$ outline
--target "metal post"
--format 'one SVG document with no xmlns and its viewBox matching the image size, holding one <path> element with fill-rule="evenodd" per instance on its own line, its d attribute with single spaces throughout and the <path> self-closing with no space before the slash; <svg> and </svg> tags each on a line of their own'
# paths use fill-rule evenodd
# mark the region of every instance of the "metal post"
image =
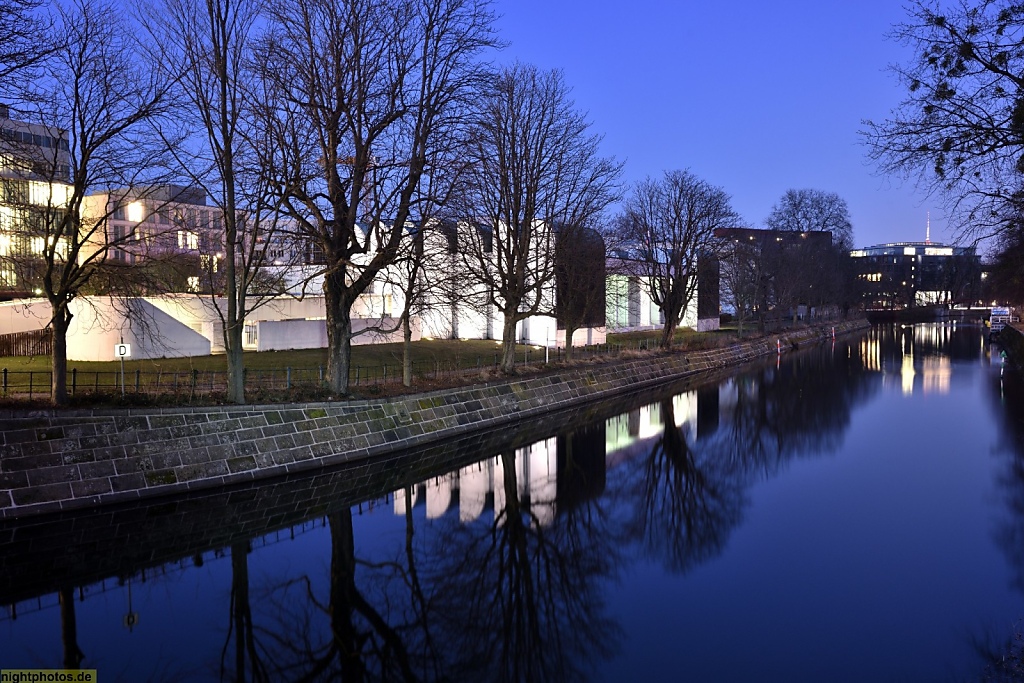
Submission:
<svg viewBox="0 0 1024 683">
<path fill-rule="evenodd" d="M 124 357 L 122 354 L 120 357 L 121 387 L 122 398 L 125 396 L 124 366 Z M 120 343 L 123 344 L 123 335 L 120 339 Z"/>
</svg>

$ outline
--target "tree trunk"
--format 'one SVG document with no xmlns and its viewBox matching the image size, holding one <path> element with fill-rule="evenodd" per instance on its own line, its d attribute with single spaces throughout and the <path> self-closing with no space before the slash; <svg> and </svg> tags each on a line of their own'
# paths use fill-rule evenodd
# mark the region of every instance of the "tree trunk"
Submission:
<svg viewBox="0 0 1024 683">
<path fill-rule="evenodd" d="M 248 544 L 244 542 L 231 544 L 232 586 L 232 600 L 231 604 L 235 635 L 235 680 L 242 682 L 248 680 L 245 674 L 246 664 L 246 645 L 251 634 L 252 619 L 251 618 L 248 563 Z"/>
<path fill-rule="evenodd" d="M 506 314 L 504 317 L 502 339 L 503 344 L 502 351 L 501 369 L 504 374 L 513 374 L 515 366 L 515 351 L 516 343 L 515 334 L 517 321 L 513 316 Z"/>
<path fill-rule="evenodd" d="M 366 676 L 365 666 L 361 655 L 362 645 L 359 631 L 356 625 L 354 604 L 356 591 L 355 580 L 356 563 L 354 549 L 354 535 L 351 512 L 349 507 L 328 516 L 331 542 L 329 614 L 335 647 L 339 654 L 341 674 L 340 681 L 364 681 Z"/>
<path fill-rule="evenodd" d="M 412 333 L 409 314 L 406 310 L 402 315 L 403 337 L 403 385 L 411 388 L 413 376 L 412 347 Z"/>
<path fill-rule="evenodd" d="M 344 395 L 348 392 L 351 357 L 351 340 L 352 336 L 351 313 L 348 301 L 342 295 L 345 273 L 343 268 L 326 276 L 324 286 L 328 339 L 328 355 L 327 368 L 329 389 L 339 395 Z"/>
<path fill-rule="evenodd" d="M 225 330 L 227 374 L 227 400 L 232 403 L 241 404 L 245 402 L 245 382 L 243 348 L 243 322 L 229 320 Z"/>
<path fill-rule="evenodd" d="M 225 261 L 226 295 L 228 308 L 225 333 L 227 372 L 227 401 L 240 405 L 245 402 L 245 389 L 243 347 L 243 332 L 246 302 L 245 277 L 238 278 L 238 248 L 239 233 L 234 166 L 234 126 L 231 120 L 232 106 L 230 88 L 239 84 L 233 82 L 228 70 L 229 62 L 228 51 L 230 46 L 222 44 L 215 50 L 215 77 L 218 88 L 217 111 L 219 118 L 217 124 L 218 134 L 222 144 L 220 156 L 224 194 L 223 215 L 225 231 Z M 214 30 L 218 33 L 227 29 L 222 20 L 214 20 Z"/>
<path fill-rule="evenodd" d="M 566 362 L 572 361 L 574 356 L 573 351 L 573 338 L 576 328 L 572 328 L 567 324 L 565 332 L 565 358 Z"/>
<path fill-rule="evenodd" d="M 227 400 L 232 403 L 241 404 L 245 402 L 244 367 L 242 342 L 243 338 L 244 314 L 240 315 L 240 311 L 244 310 L 244 293 L 240 292 L 236 275 L 235 252 L 234 246 L 235 228 L 231 226 L 226 237 L 225 252 L 225 291 L 227 303 L 227 310 L 224 320 L 224 336 L 227 370 Z M 226 221 L 233 226 L 233 221 L 225 216 Z"/>
<path fill-rule="evenodd" d="M 660 342 L 660 347 L 665 350 L 670 350 L 672 346 L 674 333 L 674 327 L 671 323 L 667 321 L 662 331 Z"/>
<path fill-rule="evenodd" d="M 54 306 L 51 322 L 53 341 L 51 360 L 51 402 L 55 405 L 60 406 L 68 404 L 67 381 L 67 332 L 72 316 L 67 308 L 67 304 L 50 305 Z"/>
<path fill-rule="evenodd" d="M 63 587 L 58 591 L 61 617 L 61 634 L 63 653 L 63 668 L 76 670 L 80 668 L 85 656 L 80 649 L 77 640 L 77 625 L 74 602 L 73 587 Z"/>
<path fill-rule="evenodd" d="M 661 333 L 660 346 L 663 350 L 670 350 L 673 344 L 675 329 L 678 323 L 678 317 L 674 312 L 676 308 L 675 306 L 666 305 L 661 309 L 665 317 L 665 322 Z"/>
</svg>

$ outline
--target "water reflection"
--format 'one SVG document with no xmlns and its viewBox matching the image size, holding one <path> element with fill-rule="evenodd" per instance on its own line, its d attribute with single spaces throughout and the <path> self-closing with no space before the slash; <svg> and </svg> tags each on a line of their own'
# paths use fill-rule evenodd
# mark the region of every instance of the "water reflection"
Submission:
<svg viewBox="0 0 1024 683">
<path fill-rule="evenodd" d="M 189 676 L 242 681 L 311 680 L 589 680 L 606 660 L 622 655 L 623 626 L 608 604 L 611 593 L 623 589 L 625 569 L 641 558 L 680 578 L 723 553 L 748 512 L 752 486 L 780 475 L 798 458 L 827 458 L 844 444 L 854 410 L 888 388 L 907 396 L 948 394 L 959 380 L 958 363 L 988 358 L 988 347 L 977 330 L 948 327 L 876 328 L 862 339 L 819 346 L 715 384 L 655 394 L 623 411 L 587 414 L 584 421 L 527 442 L 498 445 L 481 460 L 437 451 L 416 461 L 438 460 L 434 474 L 411 482 L 393 472 L 359 495 L 363 505 L 303 502 L 331 498 L 335 481 L 265 497 L 307 507 L 314 520 L 271 547 L 258 536 L 235 538 L 212 551 L 208 537 L 197 531 L 195 545 L 163 565 L 194 578 L 202 603 L 173 617 L 171 631 L 182 628 L 189 614 L 207 625 L 195 648 L 180 647 Z M 105 586 L 64 574 L 53 594 L 59 607 L 61 664 L 69 668 L 116 662 L 125 633 L 77 630 L 83 612 L 102 611 Z M 1016 573 L 1018 590 L 1024 590 L 1024 428 L 1019 409 L 1024 398 L 1019 382 L 1005 387 L 1001 396 L 1016 455 L 1002 482 L 1009 516 L 996 535 Z M 10 595 L 21 596 L 8 607 L 7 629 L 14 643 L 32 653 L 14 664 L 53 667 L 58 662 L 34 647 L 48 596 L 36 594 L 37 611 L 9 576 L 0 583 Z M 264 509 L 269 529 L 282 517 L 274 506 L 239 507 L 238 517 Z M 137 661 L 131 675 L 161 678 L 161 670 Z M 177 583 L 151 571 L 148 581 L 174 594 Z M 125 567 L 118 576 L 135 577 L 140 568 Z M 133 547 L 132 557 L 146 557 L 145 548 Z M 74 589 L 84 586 L 76 608 Z M 89 553 L 85 542 L 74 551 Z"/>
</svg>

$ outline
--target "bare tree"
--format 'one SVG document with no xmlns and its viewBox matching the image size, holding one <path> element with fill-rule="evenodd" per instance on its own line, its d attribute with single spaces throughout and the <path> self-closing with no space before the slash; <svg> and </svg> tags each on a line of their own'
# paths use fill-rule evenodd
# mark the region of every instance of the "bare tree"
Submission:
<svg viewBox="0 0 1024 683">
<path fill-rule="evenodd" d="M 766 220 L 766 226 L 771 230 L 807 235 L 811 239 L 795 240 L 784 240 L 786 249 L 770 252 L 779 262 L 774 270 L 779 289 L 786 289 L 788 298 L 783 302 L 793 306 L 793 314 L 795 319 L 797 304 L 804 303 L 810 306 L 832 305 L 837 307 L 851 298 L 850 283 L 849 251 L 854 247 L 852 221 L 845 201 L 835 193 L 811 189 L 791 190 L 787 191 L 774 207 Z M 820 233 L 831 233 L 831 240 L 825 240 Z"/>
<path fill-rule="evenodd" d="M 259 279 L 267 274 L 268 250 L 279 241 L 277 208 L 272 199 L 266 166 L 274 156 L 275 136 L 267 136 L 256 124 L 255 108 L 265 101 L 254 78 L 250 57 L 262 3 L 257 0 L 164 0 L 149 30 L 157 38 L 153 69 L 164 67 L 180 75 L 177 122 L 184 123 L 184 135 L 191 143 L 172 147 L 182 173 L 195 185 L 204 189 L 220 211 L 215 244 L 206 245 L 207 276 L 204 284 L 221 323 L 227 366 L 227 400 L 241 404 L 245 399 L 243 348 L 243 333 L 246 316 L 280 292 L 281 283 Z M 285 254 L 298 253 L 293 249 L 278 249 Z"/>
<path fill-rule="evenodd" d="M 456 118 L 476 79 L 478 67 L 474 60 L 482 50 L 494 44 L 491 9 L 487 0 L 387 0 L 383 2 L 315 0 L 279 1 L 269 6 L 270 30 L 260 55 L 261 76 L 273 91 L 275 104 L 270 129 L 278 131 L 282 149 L 274 163 L 284 212 L 295 221 L 298 234 L 311 243 L 322 255 L 328 339 L 328 378 L 331 389 L 342 394 L 348 389 L 352 328 L 352 307 L 384 268 L 393 262 L 407 245 L 406 224 L 415 217 L 414 203 L 422 176 L 431 172 L 430 142 Z"/>
<path fill-rule="evenodd" d="M 381 272 L 386 285 L 401 293 L 402 308 L 398 315 L 397 329 L 401 329 L 403 336 L 403 385 L 412 386 L 413 373 L 412 344 L 414 317 L 418 317 L 422 326 L 424 316 L 451 315 L 450 337 L 458 338 L 459 303 L 463 299 L 457 268 L 458 228 L 454 221 L 443 217 L 443 212 L 452 202 L 461 166 L 458 136 L 462 126 L 449 125 L 431 140 L 428 150 L 430 172 L 423 175 L 414 203 L 417 220 L 406 227 L 409 234 L 408 246 L 391 267 Z"/>
<path fill-rule="evenodd" d="M 559 327 L 565 330 L 565 355 L 567 362 L 573 359 L 573 339 L 576 331 L 583 328 L 604 326 L 606 311 L 606 244 L 602 233 L 598 230 L 581 226 L 559 226 L 556 238 L 555 264 L 556 272 L 556 317 Z"/>
<path fill-rule="evenodd" d="M 661 348 L 671 349 L 674 332 L 696 292 L 698 260 L 716 249 L 715 230 L 733 227 L 740 219 L 730 204 L 730 197 L 721 189 L 713 186 L 685 170 L 667 171 L 661 179 L 648 178 L 635 187 L 619 220 L 620 231 L 634 257 L 633 266 L 652 300 L 661 310 L 664 320 Z"/>
<path fill-rule="evenodd" d="M 427 219 L 410 228 L 411 245 L 388 272 L 386 279 L 389 283 L 393 283 L 402 294 L 402 308 L 398 315 L 398 323 L 403 335 L 403 385 L 412 387 L 413 373 L 412 343 L 413 333 L 413 318 L 432 311 L 439 303 L 443 305 L 446 295 L 452 291 L 452 274 L 441 269 L 427 269 L 427 263 L 438 262 L 443 263 L 447 261 L 449 241 L 446 234 L 448 225 L 439 221 Z"/>
<path fill-rule="evenodd" d="M 721 268 L 720 280 L 723 299 L 732 307 L 737 325 L 738 334 L 742 336 L 744 332 L 744 323 L 748 320 L 758 317 L 760 330 L 763 334 L 764 323 L 763 308 L 759 305 L 763 299 L 764 284 L 762 263 L 758 246 L 748 239 L 742 239 L 737 236 L 723 237 L 717 250 L 720 256 Z"/>
<path fill-rule="evenodd" d="M 832 236 L 832 243 L 848 251 L 854 247 L 852 222 L 846 202 L 838 194 L 814 189 L 791 189 L 786 191 L 778 203 L 774 205 L 766 221 L 766 227 L 771 230 L 798 232 L 830 232 Z"/>
<path fill-rule="evenodd" d="M 17 95 L 19 86 L 33 74 L 32 69 L 55 49 L 54 45 L 43 38 L 48 35 L 50 24 L 48 16 L 39 14 L 39 9 L 44 3 L 40 0 L 1 0 L 0 5 L 0 87 L 6 96 Z"/>
<path fill-rule="evenodd" d="M 58 12 L 53 44 L 60 47 L 45 62 L 45 77 L 34 80 L 22 101 L 35 103 L 20 114 L 51 133 L 49 145 L 17 145 L 5 137 L 4 143 L 13 158 L 19 159 L 17 172 L 3 181 L 7 204 L 22 208 L 14 225 L 18 253 L 24 258 L 10 260 L 48 300 L 51 310 L 49 325 L 54 333 L 51 400 L 56 404 L 66 403 L 67 333 L 72 316 L 71 304 L 98 278 L 117 275 L 108 257 L 119 248 L 145 248 L 151 238 L 130 230 L 117 235 L 106 220 L 125 207 L 117 198 L 141 199 L 163 178 L 160 149 L 147 137 L 150 123 L 165 112 L 166 80 L 140 66 L 137 56 L 140 47 L 117 5 L 100 0 L 79 0 Z M 82 210 L 87 194 L 112 191 L 112 201 L 84 220 Z"/>
<path fill-rule="evenodd" d="M 458 211 L 463 225 L 474 227 L 462 231 L 463 261 L 472 282 L 481 286 L 483 306 L 496 308 L 502 317 L 502 371 L 513 372 L 516 324 L 534 315 L 555 315 L 556 230 L 560 225 L 572 230 L 590 225 L 616 197 L 621 164 L 597 154 L 601 138 L 591 133 L 584 113 L 576 109 L 560 71 L 542 72 L 531 65 L 515 64 L 497 73 L 483 94 L 468 136 Z"/>
<path fill-rule="evenodd" d="M 909 63 L 892 67 L 906 93 L 903 102 L 882 122 L 866 121 L 864 135 L 882 172 L 914 176 L 933 191 L 944 194 L 964 234 L 980 237 L 1006 228 L 1006 200 L 1020 195 L 1024 162 L 1024 6 L 1004 0 L 957 0 L 943 7 L 932 0 L 913 0 L 907 7 L 908 19 L 894 28 L 892 37 L 909 47 L 914 57 Z"/>
</svg>

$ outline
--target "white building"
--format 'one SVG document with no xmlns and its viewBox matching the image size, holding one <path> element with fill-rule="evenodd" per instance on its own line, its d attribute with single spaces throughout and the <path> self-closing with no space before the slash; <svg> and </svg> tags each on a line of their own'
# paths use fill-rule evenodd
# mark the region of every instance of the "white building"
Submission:
<svg viewBox="0 0 1024 683">
<path fill-rule="evenodd" d="M 481 249 L 493 259 L 497 258 L 493 249 L 493 235 L 489 227 L 447 224 L 426 232 L 424 278 L 436 286 L 424 288 L 424 304 L 419 312 L 423 335 L 434 338 L 501 339 L 504 315 L 491 300 L 486 284 L 471 271 L 484 265 L 478 263 L 470 267 L 465 254 L 470 249 Z M 541 309 L 549 313 L 533 315 L 517 323 L 515 337 L 518 343 L 549 347 L 565 348 L 566 332 L 556 317 L 556 276 L 552 274 L 540 289 Z M 603 323 L 575 330 L 573 345 L 605 343 L 606 335 Z M 536 251 L 545 262 L 536 264 L 537 270 L 548 275 L 555 267 L 555 254 L 537 247 Z M 538 229 L 534 236 L 538 241 L 554 242 L 552 236 L 545 229 Z M 470 230 L 476 230 L 476 236 L 467 235 Z"/>
</svg>

